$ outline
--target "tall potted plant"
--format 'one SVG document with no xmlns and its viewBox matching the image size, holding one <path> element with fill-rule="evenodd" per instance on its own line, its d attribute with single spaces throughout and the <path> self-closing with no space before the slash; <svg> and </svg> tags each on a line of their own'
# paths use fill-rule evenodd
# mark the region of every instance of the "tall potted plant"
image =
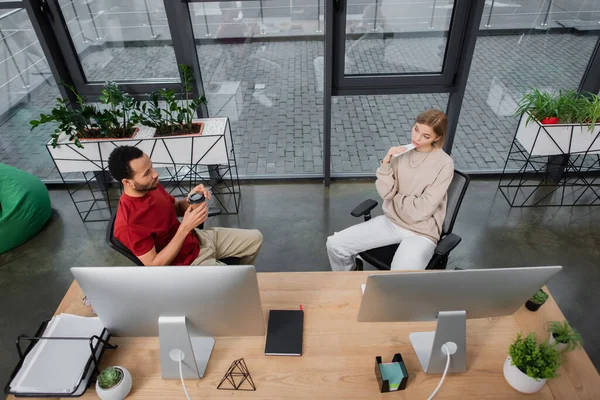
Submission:
<svg viewBox="0 0 600 400">
<path fill-rule="evenodd" d="M 113 367 L 109 367 L 103 370 L 98 377 L 96 384 L 96 392 L 100 399 L 105 400 L 123 400 L 130 392 L 132 385 L 132 376 L 126 368 L 118 366 Z"/>
<path fill-rule="evenodd" d="M 516 339 L 509 347 L 509 354 L 504 364 L 503 371 L 506 381 L 516 390 L 523 393 L 535 393 L 542 389 L 548 379 L 552 379 L 558 375 L 557 372 L 560 365 L 560 356 L 558 351 L 547 343 L 543 342 L 538 344 L 535 333 L 531 333 L 525 338 L 519 333 Z"/>
<path fill-rule="evenodd" d="M 579 332 L 570 326 L 569 322 L 565 320 L 562 323 L 558 321 L 553 321 L 548 323 L 547 329 L 550 333 L 549 344 L 554 345 L 558 351 L 562 351 L 567 352 L 575 350 L 583 345 L 583 341 Z"/>
</svg>

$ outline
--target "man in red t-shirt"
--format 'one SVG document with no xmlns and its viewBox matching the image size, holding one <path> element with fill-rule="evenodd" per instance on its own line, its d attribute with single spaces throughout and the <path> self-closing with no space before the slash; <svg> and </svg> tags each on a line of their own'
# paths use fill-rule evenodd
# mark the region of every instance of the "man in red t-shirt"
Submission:
<svg viewBox="0 0 600 400">
<path fill-rule="evenodd" d="M 208 216 L 208 205 L 206 201 L 194 208 L 189 206 L 187 199 L 177 200 L 167 192 L 159 182 L 157 174 L 149 157 L 136 147 L 122 146 L 114 149 L 109 158 L 108 165 L 112 176 L 123 184 L 124 192 L 120 199 L 114 226 L 114 236 L 121 242 L 147 266 L 184 265 L 215 265 L 220 264 L 217 260 L 229 257 L 238 257 L 243 265 L 253 265 L 262 244 L 262 234 L 257 230 L 252 230 L 225 228 L 194 229 L 199 225 L 205 222 Z M 212 195 L 201 184 L 192 191 L 204 194 L 208 200 Z M 178 220 L 177 216 L 182 216 L 182 222 Z"/>
</svg>

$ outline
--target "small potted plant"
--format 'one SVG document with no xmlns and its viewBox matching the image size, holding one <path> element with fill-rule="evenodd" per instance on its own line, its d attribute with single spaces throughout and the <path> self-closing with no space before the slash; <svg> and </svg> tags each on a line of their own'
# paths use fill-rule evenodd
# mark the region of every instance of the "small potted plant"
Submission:
<svg viewBox="0 0 600 400">
<path fill-rule="evenodd" d="M 560 365 L 560 356 L 558 351 L 546 342 L 543 342 L 538 344 L 535 333 L 531 333 L 525 338 L 519 333 L 515 341 L 509 348 L 509 355 L 505 361 L 503 371 L 505 378 L 511 387 L 522 393 L 535 393 L 542 389 L 545 384 L 547 379 L 551 379 L 557 376 L 557 372 Z"/>
<path fill-rule="evenodd" d="M 555 321 L 549 322 L 547 328 L 550 333 L 549 343 L 555 346 L 558 351 L 567 352 L 574 350 L 584 344 L 580 333 L 571 327 L 567 320 L 563 322 Z"/>
<path fill-rule="evenodd" d="M 132 376 L 126 368 L 118 366 L 113 367 L 109 367 L 103 370 L 98 377 L 96 384 L 96 392 L 100 399 L 105 400 L 123 400 L 129 393 L 132 386 Z"/>
<path fill-rule="evenodd" d="M 534 312 L 538 310 L 548 299 L 549 297 L 547 293 L 546 293 L 541 289 L 539 289 L 526 303 L 525 305 L 527 309 Z"/>
</svg>

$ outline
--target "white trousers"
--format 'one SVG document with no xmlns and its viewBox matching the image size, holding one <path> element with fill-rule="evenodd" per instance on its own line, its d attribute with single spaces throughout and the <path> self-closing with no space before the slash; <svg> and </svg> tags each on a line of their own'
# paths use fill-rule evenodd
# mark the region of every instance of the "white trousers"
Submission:
<svg viewBox="0 0 600 400">
<path fill-rule="evenodd" d="M 358 253 L 371 249 L 393 244 L 400 244 L 394 256 L 391 266 L 391 270 L 412 270 L 425 269 L 433 255 L 436 245 L 430 240 L 400 227 L 386 217 L 382 215 L 344 230 L 328 237 L 326 245 L 332 270 L 339 271 L 349 271 L 355 269 L 355 258 Z"/>
</svg>

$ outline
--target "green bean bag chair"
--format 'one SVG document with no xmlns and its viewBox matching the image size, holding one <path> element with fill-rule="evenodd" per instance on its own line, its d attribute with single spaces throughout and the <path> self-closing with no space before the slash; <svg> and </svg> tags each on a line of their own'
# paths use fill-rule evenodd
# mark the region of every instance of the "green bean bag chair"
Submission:
<svg viewBox="0 0 600 400">
<path fill-rule="evenodd" d="M 44 184 L 36 177 L 22 170 L 0 163 L 0 253 L 5 252 L 21 244 L 36 234 L 45 224 L 51 216 L 52 209 L 48 191 Z"/>
</svg>

